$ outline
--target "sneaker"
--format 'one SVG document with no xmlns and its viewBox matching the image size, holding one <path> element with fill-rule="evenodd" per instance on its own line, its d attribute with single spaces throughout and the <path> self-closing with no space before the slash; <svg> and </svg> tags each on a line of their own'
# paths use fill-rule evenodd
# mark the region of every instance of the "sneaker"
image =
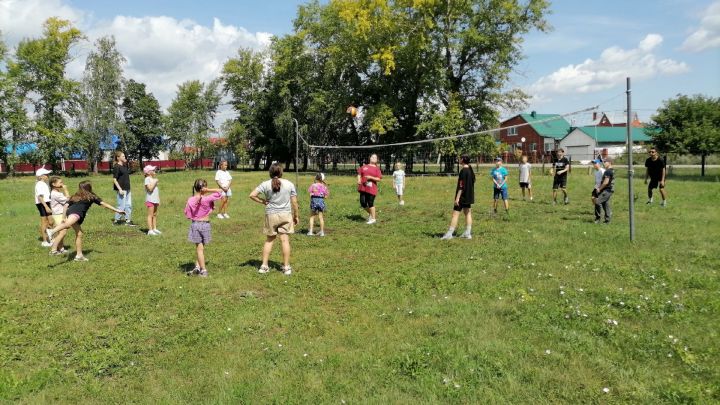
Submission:
<svg viewBox="0 0 720 405">
<path fill-rule="evenodd" d="M 569 197 L 565 197 L 564 202 L 565 205 L 568 205 L 569 203 Z"/>
<path fill-rule="evenodd" d="M 288 276 L 292 274 L 292 267 L 290 266 L 283 266 L 282 269 L 284 275 Z"/>
<path fill-rule="evenodd" d="M 50 242 L 45 242 L 45 241 L 41 243 L 41 246 L 44 247 L 51 247 L 52 245 L 52 243 Z"/>
<path fill-rule="evenodd" d="M 453 238 L 453 234 L 449 232 L 446 232 L 441 238 L 441 240 L 449 240 Z"/>
<path fill-rule="evenodd" d="M 662 200 L 661 204 L 659 205 L 662 207 L 666 207 L 667 203 L 666 204 L 666 200 Z"/>
<path fill-rule="evenodd" d="M 653 202 L 653 198 L 651 198 L 647 200 L 646 204 L 652 204 Z"/>
<path fill-rule="evenodd" d="M 369 218 L 367 222 L 365 223 L 370 224 L 374 224 L 376 223 L 376 219 L 374 218 Z"/>
<path fill-rule="evenodd" d="M 308 231 L 307 234 L 307 236 L 313 236 L 315 235 L 312 231 Z"/>
<path fill-rule="evenodd" d="M 79 262 L 86 262 L 90 260 L 85 257 L 86 256 L 76 256 L 74 259 L 74 261 Z"/>
<path fill-rule="evenodd" d="M 263 274 L 268 273 L 270 271 L 269 267 L 265 265 L 261 265 L 259 269 L 258 268 L 258 273 Z"/>
<path fill-rule="evenodd" d="M 224 217 L 225 219 L 229 219 L 231 217 L 226 213 L 225 212 Z"/>
<path fill-rule="evenodd" d="M 138 225 L 131 221 L 126 221 L 125 224 L 126 226 L 135 227 Z"/>
<path fill-rule="evenodd" d="M 605 220 L 603 223 L 603 224 L 608 225 L 610 224 L 610 220 Z"/>
<path fill-rule="evenodd" d="M 322 231 L 320 231 L 317 235 L 321 237 L 324 237 L 325 235 L 326 234 Z"/>
<path fill-rule="evenodd" d="M 218 213 L 217 216 L 218 219 L 224 219 L 224 215 L 222 213 Z"/>
<path fill-rule="evenodd" d="M 55 233 L 51 230 L 53 229 L 48 228 L 47 230 L 46 228 L 46 233 L 50 241 L 53 239 L 53 234 Z"/>
<path fill-rule="evenodd" d="M 158 235 L 158 233 L 157 233 L 153 230 L 149 230 L 147 233 L 147 235 L 152 236 Z"/>
<path fill-rule="evenodd" d="M 120 220 L 112 220 L 112 224 L 116 226 L 123 225 L 124 223 L 124 221 Z"/>
<path fill-rule="evenodd" d="M 557 201 L 555 200 L 553 200 L 552 204 L 553 206 L 557 205 Z"/>
<path fill-rule="evenodd" d="M 601 223 L 600 219 L 595 219 L 594 222 L 595 224 L 599 224 Z"/>
<path fill-rule="evenodd" d="M 156 229 L 152 230 L 158 235 L 162 234 L 162 232 L 160 230 Z"/>
<path fill-rule="evenodd" d="M 529 199 L 532 203 L 533 201 L 533 197 L 530 197 Z"/>
<path fill-rule="evenodd" d="M 51 250 L 49 253 L 50 256 L 58 256 L 63 254 L 63 253 L 59 251 Z"/>
<path fill-rule="evenodd" d="M 200 268 L 198 267 L 196 267 L 192 269 L 193 270 L 187 272 L 186 275 L 189 276 L 198 275 L 200 272 Z"/>
<path fill-rule="evenodd" d="M 203 269 L 199 271 L 198 276 L 201 277 L 208 277 L 208 271 L 205 269 Z"/>
<path fill-rule="evenodd" d="M 469 233 L 464 233 L 459 237 L 461 238 L 468 239 L 468 240 L 472 239 L 472 235 Z"/>
<path fill-rule="evenodd" d="M 404 206 L 405 204 L 404 200 L 401 200 L 399 203 L 399 205 Z"/>
<path fill-rule="evenodd" d="M 60 248 L 60 250 L 58 251 L 60 254 L 64 254 L 68 252 L 67 251 L 65 248 Z"/>
</svg>

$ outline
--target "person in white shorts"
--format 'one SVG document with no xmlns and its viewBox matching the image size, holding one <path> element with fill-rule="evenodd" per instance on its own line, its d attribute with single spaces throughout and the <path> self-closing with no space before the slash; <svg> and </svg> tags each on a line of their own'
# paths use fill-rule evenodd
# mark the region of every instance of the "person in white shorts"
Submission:
<svg viewBox="0 0 720 405">
<path fill-rule="evenodd" d="M 221 219 L 225 218 L 226 219 L 231 217 L 226 213 L 229 205 L 229 200 L 232 195 L 231 187 L 232 177 L 228 170 L 228 164 L 227 160 L 222 160 L 219 164 L 218 169 L 215 176 L 215 180 L 218 184 L 219 188 L 223 190 L 222 194 L 221 203 L 217 217 L 217 218 Z"/>
<path fill-rule="evenodd" d="M 399 205 L 405 205 L 403 196 L 405 185 L 405 173 L 403 169 L 403 164 L 398 161 L 395 165 L 395 169 L 392 174 L 394 182 L 394 186 L 396 193 L 398 199 Z"/>
</svg>

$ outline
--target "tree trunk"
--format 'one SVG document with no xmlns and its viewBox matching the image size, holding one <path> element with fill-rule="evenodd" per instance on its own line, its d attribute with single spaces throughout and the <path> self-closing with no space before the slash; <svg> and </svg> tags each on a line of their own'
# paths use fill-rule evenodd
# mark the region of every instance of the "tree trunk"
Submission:
<svg viewBox="0 0 720 405">
<path fill-rule="evenodd" d="M 704 177 L 705 175 L 705 169 L 706 157 L 706 153 L 702 153 L 701 158 L 701 177 Z"/>
</svg>

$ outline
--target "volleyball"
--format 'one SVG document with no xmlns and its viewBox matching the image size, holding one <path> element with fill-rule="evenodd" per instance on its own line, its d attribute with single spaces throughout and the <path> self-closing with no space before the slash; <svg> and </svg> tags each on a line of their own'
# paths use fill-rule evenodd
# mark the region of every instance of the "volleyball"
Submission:
<svg viewBox="0 0 720 405">
<path fill-rule="evenodd" d="M 356 117 L 357 113 L 357 108 L 351 105 L 346 109 L 346 113 L 350 114 L 353 118 Z"/>
</svg>

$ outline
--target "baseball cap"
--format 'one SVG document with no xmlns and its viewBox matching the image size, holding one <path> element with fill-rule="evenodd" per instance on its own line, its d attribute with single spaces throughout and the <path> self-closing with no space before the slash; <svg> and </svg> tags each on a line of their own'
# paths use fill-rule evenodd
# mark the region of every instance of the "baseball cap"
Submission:
<svg viewBox="0 0 720 405">
<path fill-rule="evenodd" d="M 156 166 L 150 165 L 146 165 L 143 169 L 144 174 L 148 174 L 150 171 L 154 171 L 158 168 Z"/>
<path fill-rule="evenodd" d="M 597 164 L 601 164 L 604 162 L 600 159 L 596 159 L 592 161 L 594 162 L 592 163 Z"/>
<path fill-rule="evenodd" d="M 40 167 L 36 172 L 36 177 L 42 176 L 45 175 L 49 174 L 53 171 L 47 169 L 43 167 Z"/>
<path fill-rule="evenodd" d="M 496 157 L 494 160 L 497 162 L 498 161 L 502 161 L 502 158 L 500 157 Z"/>
</svg>

